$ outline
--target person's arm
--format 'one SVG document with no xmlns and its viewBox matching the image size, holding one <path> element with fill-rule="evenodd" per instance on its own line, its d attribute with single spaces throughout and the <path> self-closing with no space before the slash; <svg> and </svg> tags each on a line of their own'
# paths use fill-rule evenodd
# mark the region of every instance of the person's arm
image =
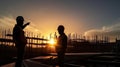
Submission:
<svg viewBox="0 0 120 67">
<path fill-rule="evenodd" d="M 29 26 L 30 22 L 27 23 L 22 26 L 22 29 L 24 29 L 28 24 Z"/>
</svg>

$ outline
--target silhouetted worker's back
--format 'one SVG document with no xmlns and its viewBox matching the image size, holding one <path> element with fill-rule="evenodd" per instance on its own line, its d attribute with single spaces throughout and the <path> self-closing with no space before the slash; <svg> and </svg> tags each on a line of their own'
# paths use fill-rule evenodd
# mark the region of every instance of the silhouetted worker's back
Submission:
<svg viewBox="0 0 120 67">
<path fill-rule="evenodd" d="M 22 63 L 25 49 L 25 46 L 27 43 L 26 37 L 25 37 L 23 29 L 28 25 L 30 24 L 28 23 L 27 22 L 24 26 L 23 24 L 24 22 L 24 18 L 22 16 L 18 16 L 16 19 L 17 24 L 14 26 L 13 31 L 13 38 L 15 45 L 15 46 L 17 49 L 17 58 L 16 62 L 15 67 L 22 67 Z"/>
<path fill-rule="evenodd" d="M 58 63 L 59 67 L 64 67 L 64 59 L 65 53 L 67 46 L 67 37 L 65 33 L 64 32 L 64 26 L 63 25 L 59 25 L 57 31 L 58 29 L 58 32 L 60 35 L 57 40 L 56 50 L 57 54 Z"/>
</svg>

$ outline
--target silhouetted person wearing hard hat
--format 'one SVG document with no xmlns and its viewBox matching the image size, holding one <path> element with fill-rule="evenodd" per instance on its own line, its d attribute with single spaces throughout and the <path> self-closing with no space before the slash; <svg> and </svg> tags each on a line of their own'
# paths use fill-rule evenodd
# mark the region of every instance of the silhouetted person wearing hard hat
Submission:
<svg viewBox="0 0 120 67">
<path fill-rule="evenodd" d="M 15 45 L 15 46 L 17 49 L 17 59 L 15 65 L 15 67 L 22 67 L 22 63 L 25 49 L 25 46 L 27 43 L 26 37 L 25 37 L 23 29 L 28 25 L 31 23 L 27 23 L 23 25 L 24 21 L 24 18 L 22 16 L 18 16 L 16 19 L 16 23 L 18 23 L 14 26 L 13 31 L 13 38 Z"/>
<path fill-rule="evenodd" d="M 58 63 L 59 67 L 64 67 L 64 59 L 65 53 L 67 46 L 67 37 L 65 33 L 64 34 L 64 29 L 65 29 L 63 25 L 59 25 L 57 31 L 58 29 L 58 32 L 60 35 L 57 40 L 56 50 L 57 54 Z"/>
</svg>

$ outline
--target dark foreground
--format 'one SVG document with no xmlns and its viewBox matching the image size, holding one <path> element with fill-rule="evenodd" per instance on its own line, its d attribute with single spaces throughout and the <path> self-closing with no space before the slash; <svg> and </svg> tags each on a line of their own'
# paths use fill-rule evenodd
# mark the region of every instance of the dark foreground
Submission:
<svg viewBox="0 0 120 67">
<path fill-rule="evenodd" d="M 65 67 L 120 67 L 120 57 L 113 53 L 74 53 L 70 54 L 72 53 L 67 53 L 65 57 Z M 51 54 L 54 55 L 50 57 L 52 58 L 40 59 L 39 57 L 37 58 L 32 58 L 31 60 L 43 63 L 44 64 L 46 64 L 52 66 L 56 66 L 57 65 L 56 61 L 57 61 L 55 54 Z"/>
<path fill-rule="evenodd" d="M 65 57 L 65 67 L 120 67 L 120 57 L 113 53 L 67 53 Z M 57 62 L 56 55 L 57 54 L 52 54 L 48 56 L 41 56 L 28 59 L 24 60 L 24 62 L 27 66 L 28 67 L 36 67 L 34 66 L 39 67 L 53 67 L 58 66 L 56 60 Z M 3 67 L 7 67 L 5 64 L 4 66 L 0 66 Z M 9 67 L 11 66 L 9 65 L 8 65 Z M 12 65 L 14 65 L 13 63 Z"/>
</svg>

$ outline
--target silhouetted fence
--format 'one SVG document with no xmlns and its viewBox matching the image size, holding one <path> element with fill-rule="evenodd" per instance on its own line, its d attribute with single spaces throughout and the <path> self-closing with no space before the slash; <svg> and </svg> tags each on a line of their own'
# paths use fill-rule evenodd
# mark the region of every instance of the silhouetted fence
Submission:
<svg viewBox="0 0 120 67">
<path fill-rule="evenodd" d="M 111 44 L 110 40 L 108 36 L 99 36 L 95 35 L 92 37 L 86 37 L 81 35 L 73 34 L 69 34 L 68 37 L 68 48 L 69 50 L 74 49 L 81 49 L 76 51 L 85 51 L 85 47 L 88 51 L 89 50 L 95 51 L 93 50 L 99 51 L 103 49 L 104 51 L 105 49 L 103 48 L 107 48 L 106 50 L 108 49 L 112 51 L 115 47 L 116 42 L 112 43 Z M 40 35 L 42 34 L 36 34 L 32 32 L 27 32 L 26 30 L 25 34 L 28 42 L 27 45 L 27 46 L 31 52 L 33 48 L 44 49 L 44 48 L 47 49 L 48 49 L 48 43 L 49 39 L 45 38 L 43 38 L 45 37 Z M 14 42 L 13 44 L 12 35 L 12 30 L 8 29 L 8 30 L 3 29 L 5 30 L 1 30 L 0 33 L 0 45 L 2 45 L 15 46 Z M 51 33 L 50 36 L 51 38 Z M 45 50 L 41 50 L 43 51 Z"/>
<path fill-rule="evenodd" d="M 48 42 L 49 40 L 44 38 L 44 36 L 42 36 L 39 34 L 35 34 L 31 32 L 25 32 L 25 33 L 27 40 L 26 53 L 25 52 L 26 56 L 24 57 L 28 56 L 26 57 L 38 56 L 43 54 L 47 54 L 49 52 L 47 50 L 48 46 Z M 13 57 L 17 54 L 15 54 L 16 52 L 15 45 L 12 38 L 12 30 L 8 29 L 10 30 L 3 30 L 5 31 L 1 30 L 0 33 L 0 56 L 1 58 L 8 57 Z"/>
<path fill-rule="evenodd" d="M 32 44 L 35 46 L 35 45 L 39 45 L 37 46 L 42 45 L 43 45 L 47 44 L 49 40 L 44 38 L 44 36 L 41 37 L 39 34 L 35 34 L 31 32 L 26 32 L 26 35 L 25 33 L 28 43 L 28 45 L 26 46 L 28 46 Z M 8 30 L 4 30 L 3 32 L 3 29 L 0 33 L 1 33 L 0 36 L 0 44 L 9 45 L 15 46 L 14 45 L 12 38 L 12 33 L 10 29 Z"/>
</svg>

